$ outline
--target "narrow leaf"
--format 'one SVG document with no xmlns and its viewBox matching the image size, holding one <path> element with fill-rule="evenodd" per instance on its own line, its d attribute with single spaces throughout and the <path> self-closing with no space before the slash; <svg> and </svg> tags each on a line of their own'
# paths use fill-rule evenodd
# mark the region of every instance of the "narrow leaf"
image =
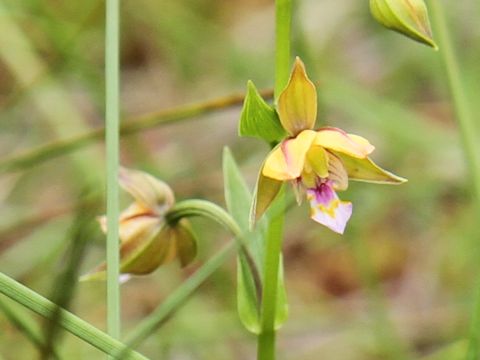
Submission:
<svg viewBox="0 0 480 360">
<path fill-rule="evenodd" d="M 249 219 L 249 212 L 251 200 L 251 194 L 248 188 L 228 147 L 225 147 L 223 154 L 223 169 L 224 175 L 225 197 L 227 208 L 231 215 L 237 222 L 242 230 L 248 229 Z"/>
<path fill-rule="evenodd" d="M 258 306 L 257 303 L 257 296 L 255 286 L 249 269 L 246 261 L 242 260 L 242 256 L 240 254 L 237 258 L 237 309 L 242 323 L 247 330 L 255 334 L 259 334 L 261 329 Z"/>
<path fill-rule="evenodd" d="M 239 225 L 243 233 L 247 235 L 248 240 L 247 245 L 252 254 L 256 263 L 260 271 L 263 258 L 263 244 L 260 226 L 258 231 L 250 232 L 250 212 L 252 196 L 244 179 L 229 149 L 225 147 L 223 157 L 223 167 L 226 205 L 229 212 Z"/>
<path fill-rule="evenodd" d="M 241 322 L 247 330 L 257 335 L 260 330 L 260 322 L 259 311 L 260 307 L 259 300 L 258 285 L 255 280 L 259 281 L 258 265 L 262 256 L 260 240 L 258 231 L 254 233 L 249 232 L 249 215 L 251 195 L 245 182 L 228 148 L 225 148 L 223 158 L 223 165 L 225 188 L 225 196 L 228 210 L 240 226 L 242 233 L 246 235 L 244 239 L 246 249 L 237 256 L 237 308 Z M 254 258 L 249 262 L 247 256 L 251 253 Z M 252 265 L 256 267 L 256 269 L 252 269 Z"/>
<path fill-rule="evenodd" d="M 264 140 L 270 143 L 276 141 L 283 139 L 286 135 L 285 131 L 282 126 L 275 110 L 264 101 L 252 81 L 249 81 L 247 87 L 248 87 L 246 96 L 244 102 L 239 125 L 239 136 L 245 136 L 256 137 Z"/>
</svg>

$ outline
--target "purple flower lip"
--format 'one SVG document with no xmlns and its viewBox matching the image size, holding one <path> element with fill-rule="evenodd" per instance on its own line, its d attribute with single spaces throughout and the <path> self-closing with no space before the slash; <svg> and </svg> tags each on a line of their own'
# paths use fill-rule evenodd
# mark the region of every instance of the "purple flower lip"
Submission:
<svg viewBox="0 0 480 360">
<path fill-rule="evenodd" d="M 336 194 L 331 186 L 331 182 L 325 179 L 320 179 L 319 183 L 317 184 L 316 188 L 312 189 L 314 193 L 317 202 L 325 206 L 327 206 L 336 198 Z"/>
<path fill-rule="evenodd" d="M 322 182 L 312 189 L 307 189 L 307 198 L 309 199 L 311 208 L 311 218 L 315 221 L 329 228 L 336 233 L 343 234 L 347 223 L 351 216 L 352 212 L 352 203 L 341 201 L 331 186 L 331 182 L 328 181 Z"/>
</svg>

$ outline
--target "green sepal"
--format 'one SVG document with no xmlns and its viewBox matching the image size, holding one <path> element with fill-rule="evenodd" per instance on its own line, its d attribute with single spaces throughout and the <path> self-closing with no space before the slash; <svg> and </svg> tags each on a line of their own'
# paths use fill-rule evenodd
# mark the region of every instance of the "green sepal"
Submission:
<svg viewBox="0 0 480 360">
<path fill-rule="evenodd" d="M 407 182 L 408 180 L 383 169 L 376 164 L 368 157 L 364 158 L 365 159 L 356 158 L 340 153 L 335 153 L 341 160 L 346 171 L 347 171 L 349 180 L 360 181 L 381 184 L 401 184 Z"/>
<path fill-rule="evenodd" d="M 264 163 L 259 172 L 254 190 L 253 200 L 250 208 L 249 225 L 250 229 L 254 229 L 257 223 L 261 218 L 270 206 L 282 188 L 283 182 L 267 177 L 262 174 Z"/>
<path fill-rule="evenodd" d="M 244 102 L 239 125 L 239 135 L 242 136 L 256 137 L 264 140 L 270 143 L 278 141 L 286 137 L 286 133 L 281 124 L 278 116 L 274 108 L 267 104 L 261 96 L 252 81 L 248 81 L 247 86 L 247 93 Z"/>
</svg>

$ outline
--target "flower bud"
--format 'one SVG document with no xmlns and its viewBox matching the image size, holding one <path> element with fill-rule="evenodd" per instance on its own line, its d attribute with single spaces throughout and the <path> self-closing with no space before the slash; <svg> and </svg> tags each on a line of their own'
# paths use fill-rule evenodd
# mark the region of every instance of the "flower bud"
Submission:
<svg viewBox="0 0 480 360">
<path fill-rule="evenodd" d="M 423 43 L 436 49 L 438 48 L 432 37 L 432 33 L 428 16 L 428 12 L 424 0 L 370 0 L 370 9 L 372 14 L 377 21 L 386 27 L 407 36 L 416 41 Z"/>
<path fill-rule="evenodd" d="M 142 275 L 150 273 L 160 266 L 169 263 L 177 257 L 183 267 L 187 265 L 194 259 L 196 253 L 196 240 L 187 220 L 182 219 L 174 223 L 168 223 L 165 218 L 165 214 L 174 204 L 174 193 L 167 184 L 144 172 L 122 168 L 119 177 L 119 181 L 124 190 L 133 196 L 134 202 L 120 214 L 119 222 L 120 250 L 120 274 L 137 275 Z M 106 276 L 106 263 L 103 263 L 81 278 L 81 280 L 104 280 Z M 107 223 L 104 215 L 98 218 L 102 230 L 107 233 Z"/>
</svg>

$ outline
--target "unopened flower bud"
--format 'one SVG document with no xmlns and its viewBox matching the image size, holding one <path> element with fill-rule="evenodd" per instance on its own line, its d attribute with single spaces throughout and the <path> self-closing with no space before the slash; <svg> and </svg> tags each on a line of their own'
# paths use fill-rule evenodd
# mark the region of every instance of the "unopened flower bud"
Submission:
<svg viewBox="0 0 480 360">
<path fill-rule="evenodd" d="M 133 196 L 134 202 L 120 214 L 119 222 L 120 250 L 120 274 L 141 275 L 150 273 L 160 266 L 168 263 L 177 258 L 182 266 L 188 265 L 194 258 L 196 254 L 196 240 L 187 220 L 182 219 L 174 223 L 168 223 L 165 218 L 166 214 L 174 204 L 174 193 L 167 184 L 144 172 L 122 168 L 119 177 L 120 185 Z M 103 263 L 81 278 L 81 280 L 103 280 L 106 276 L 106 263 Z M 107 223 L 104 215 L 98 218 L 102 230 L 107 233 Z"/>
<path fill-rule="evenodd" d="M 386 27 L 407 36 L 416 41 L 423 43 L 436 49 L 438 48 L 432 37 L 432 33 L 428 16 L 428 11 L 424 0 L 370 0 L 370 8 L 372 14 L 377 21 Z"/>
</svg>

